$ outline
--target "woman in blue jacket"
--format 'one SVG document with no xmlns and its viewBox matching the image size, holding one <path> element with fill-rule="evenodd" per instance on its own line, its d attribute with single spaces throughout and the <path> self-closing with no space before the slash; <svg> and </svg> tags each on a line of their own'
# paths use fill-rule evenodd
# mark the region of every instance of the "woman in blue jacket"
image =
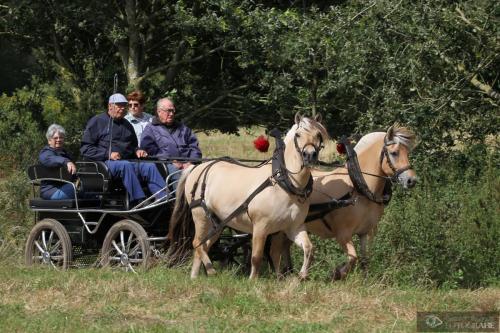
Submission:
<svg viewBox="0 0 500 333">
<path fill-rule="evenodd" d="M 39 161 L 43 166 L 50 167 L 66 167 L 69 173 L 74 175 L 76 172 L 76 165 L 71 161 L 71 157 L 63 148 L 65 135 L 65 131 L 63 127 L 56 124 L 51 124 L 47 130 L 46 137 L 49 144 L 42 149 L 39 155 Z M 40 194 L 43 199 L 55 200 L 68 199 L 74 198 L 74 188 L 72 184 L 55 181 L 43 181 L 40 188 Z"/>
</svg>

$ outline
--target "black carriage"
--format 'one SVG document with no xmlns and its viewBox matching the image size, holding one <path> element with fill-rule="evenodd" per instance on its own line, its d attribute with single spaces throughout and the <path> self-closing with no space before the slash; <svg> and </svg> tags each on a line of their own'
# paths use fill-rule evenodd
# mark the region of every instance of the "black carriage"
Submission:
<svg viewBox="0 0 500 333">
<path fill-rule="evenodd" d="M 121 181 L 112 178 L 106 165 L 102 162 L 76 161 L 78 171 L 76 179 L 64 168 L 49 168 L 39 165 L 29 167 L 28 173 L 33 189 L 33 197 L 29 202 L 29 206 L 35 213 L 35 224 L 28 237 L 25 250 L 26 265 L 40 264 L 62 269 L 98 264 L 105 266 L 116 266 L 128 271 L 135 271 L 137 267 L 147 268 L 152 257 L 160 257 L 166 244 L 168 225 L 175 199 L 175 188 L 173 179 L 166 166 L 166 161 L 140 161 L 140 163 L 155 163 L 158 169 L 167 182 L 168 196 L 161 200 L 156 200 L 153 195 L 132 207 Z M 235 263 L 243 265 L 250 253 L 249 246 L 249 235 L 229 233 L 223 236 L 213 250 L 215 258 L 224 264 Z M 54 181 L 72 184 L 75 189 L 75 198 L 62 200 L 47 200 L 40 198 L 38 189 L 42 181 Z"/>
</svg>

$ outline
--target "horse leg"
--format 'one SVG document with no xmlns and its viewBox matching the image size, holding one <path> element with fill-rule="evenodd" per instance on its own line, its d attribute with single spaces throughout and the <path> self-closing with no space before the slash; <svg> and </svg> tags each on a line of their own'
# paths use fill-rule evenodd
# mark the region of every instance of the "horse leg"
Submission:
<svg viewBox="0 0 500 333">
<path fill-rule="evenodd" d="M 337 280 L 344 279 L 354 266 L 357 261 L 357 255 L 352 239 L 348 240 L 350 241 L 344 242 L 339 242 L 348 257 L 348 262 L 344 264 L 337 267 L 333 273 L 332 280 Z"/>
<path fill-rule="evenodd" d="M 299 278 L 303 280 L 307 278 L 310 265 L 312 261 L 313 257 L 313 247 L 312 243 L 309 238 L 306 230 L 304 225 L 301 225 L 296 233 L 291 235 L 287 234 L 288 238 L 292 240 L 296 245 L 302 248 L 304 256 L 303 264 L 299 273 Z"/>
<path fill-rule="evenodd" d="M 367 248 L 368 234 L 364 234 L 359 236 L 360 238 L 360 266 L 362 270 L 366 272 L 367 267 L 368 263 Z"/>
<path fill-rule="evenodd" d="M 191 279 L 194 279 L 198 277 L 202 262 L 200 252 L 199 254 L 198 249 L 197 247 L 194 251 L 192 268 L 191 271 Z"/>
<path fill-rule="evenodd" d="M 203 245 L 204 250 L 202 254 L 202 261 L 205 267 L 207 275 L 211 276 L 216 274 L 215 268 L 214 270 L 213 265 L 208 255 L 208 251 L 209 252 L 211 247 L 219 238 L 222 232 L 222 231 L 213 236 L 208 240 Z"/>
<path fill-rule="evenodd" d="M 283 275 L 281 269 L 281 260 L 285 250 L 285 243 L 287 240 L 286 235 L 282 232 L 271 236 L 270 256 L 273 268 L 278 278 L 282 278 Z"/>
<path fill-rule="evenodd" d="M 210 247 L 208 241 L 206 243 L 199 247 L 202 249 L 201 254 L 201 259 L 204 265 L 208 276 L 212 276 L 216 274 L 216 272 L 210 259 L 208 255 L 209 247 Z"/>
<path fill-rule="evenodd" d="M 199 274 L 202 262 L 204 265 L 208 276 L 209 275 L 213 275 L 216 273 L 213 267 L 213 265 L 208 255 L 208 251 L 211 245 L 210 241 L 213 237 L 202 244 L 201 242 L 207 237 L 210 231 L 209 222 L 205 219 L 197 216 L 194 220 L 195 222 L 195 235 L 193 240 L 194 254 L 193 263 L 191 273 L 191 278 L 196 278 Z M 195 214 L 192 215 L 195 217 Z"/>
<path fill-rule="evenodd" d="M 208 276 L 214 275 L 216 272 L 210 259 L 208 255 L 208 251 L 209 247 L 206 242 L 198 247 L 199 241 L 194 241 L 192 246 L 197 246 L 194 251 L 193 266 L 192 264 L 191 277 L 192 279 L 196 278 L 199 274 L 202 262 L 205 267 Z"/>
<path fill-rule="evenodd" d="M 282 257 L 283 265 L 283 273 L 284 275 L 288 275 L 292 273 L 293 271 L 293 263 L 291 257 L 291 252 L 290 250 L 292 242 L 287 238 L 286 237 L 285 242 L 285 243 L 283 247 Z"/>
<path fill-rule="evenodd" d="M 259 275 L 261 262 L 262 260 L 267 234 L 262 230 L 256 230 L 254 229 L 252 237 L 252 247 L 251 268 L 250 279 L 256 279 Z"/>
</svg>

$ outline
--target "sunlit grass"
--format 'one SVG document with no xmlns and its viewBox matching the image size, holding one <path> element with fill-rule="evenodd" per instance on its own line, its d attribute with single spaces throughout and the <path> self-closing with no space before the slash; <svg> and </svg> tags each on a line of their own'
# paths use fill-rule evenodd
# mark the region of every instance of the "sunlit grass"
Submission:
<svg viewBox="0 0 500 333">
<path fill-rule="evenodd" d="M 206 133 L 196 133 L 204 157 L 213 158 L 224 156 L 228 156 L 239 159 L 249 159 L 264 160 L 271 157 L 275 146 L 275 138 L 268 137 L 270 144 L 268 152 L 260 152 L 254 147 L 253 142 L 258 136 L 262 135 L 266 136 L 265 129 L 260 127 L 254 127 L 250 128 L 244 128 L 240 129 L 238 135 L 233 135 L 223 134 L 217 131 Z M 328 141 L 320 153 L 320 160 L 330 162 L 338 158 L 335 148 L 335 143 L 332 141 Z M 283 137 L 287 133 L 282 133 Z"/>
<path fill-rule="evenodd" d="M 263 278 L 257 281 L 251 281 L 231 270 L 222 271 L 215 277 L 202 276 L 195 280 L 188 279 L 188 268 L 168 269 L 164 267 L 157 267 L 140 274 L 130 274 L 102 269 L 75 269 L 64 272 L 49 271 L 39 268 L 27 268 L 17 263 L 4 263 L 0 276 L 0 326 L 5 331 L 25 331 L 30 332 L 61 331 L 81 332 L 92 331 L 154 331 L 263 332 L 294 331 L 298 332 L 365 331 L 415 331 L 416 310 L 451 311 L 481 311 L 499 308 L 500 293 L 498 289 L 489 288 L 474 291 L 462 290 L 452 292 L 414 288 L 396 289 L 355 274 L 347 281 L 334 284 L 317 281 L 299 282 L 295 276 L 279 282 L 273 278 Z"/>
</svg>

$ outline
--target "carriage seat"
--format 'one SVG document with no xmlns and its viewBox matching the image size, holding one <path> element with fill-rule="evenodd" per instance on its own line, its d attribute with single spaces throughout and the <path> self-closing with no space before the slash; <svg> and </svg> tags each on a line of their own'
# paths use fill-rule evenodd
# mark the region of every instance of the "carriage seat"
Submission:
<svg viewBox="0 0 500 333">
<path fill-rule="evenodd" d="M 101 192 L 101 193 L 113 191 L 120 191 L 124 190 L 123 183 L 120 181 L 114 180 L 111 175 L 108 168 L 104 162 L 100 161 L 80 161 L 76 162 L 77 168 L 77 174 L 81 180 L 82 192 L 86 193 L 89 192 Z M 156 166 L 162 177 L 165 178 L 168 176 L 168 168 L 164 162 L 151 160 L 147 163 L 155 163 Z"/>
<path fill-rule="evenodd" d="M 42 180 L 50 180 L 72 182 L 75 180 L 75 176 L 69 173 L 66 167 L 48 167 L 41 165 L 35 165 L 28 168 L 28 176 L 33 186 L 40 186 Z M 76 208 L 76 203 L 74 199 L 52 200 L 48 200 L 40 198 L 34 198 L 29 201 L 29 206 L 32 208 L 47 208 L 52 209 L 63 208 Z M 78 199 L 78 203 L 79 207 L 99 207 L 100 201 L 96 199 L 89 199 Z"/>
<path fill-rule="evenodd" d="M 77 165 L 78 191 L 79 195 L 78 200 L 78 207 L 105 207 L 109 208 L 128 209 L 128 202 L 127 193 L 121 180 L 113 179 L 106 164 L 101 161 L 78 161 L 74 163 Z M 74 181 L 75 177 L 69 173 L 65 167 L 59 167 L 51 168 L 41 165 L 35 165 L 28 168 L 28 174 L 33 186 L 40 186 L 42 180 L 49 180 Z M 31 208 L 76 208 L 76 203 L 74 199 L 54 200 L 47 200 L 40 198 L 32 198 L 29 203 Z M 156 160 L 154 163 L 162 176 L 166 178 L 168 175 L 168 170 L 165 164 Z"/>
</svg>

